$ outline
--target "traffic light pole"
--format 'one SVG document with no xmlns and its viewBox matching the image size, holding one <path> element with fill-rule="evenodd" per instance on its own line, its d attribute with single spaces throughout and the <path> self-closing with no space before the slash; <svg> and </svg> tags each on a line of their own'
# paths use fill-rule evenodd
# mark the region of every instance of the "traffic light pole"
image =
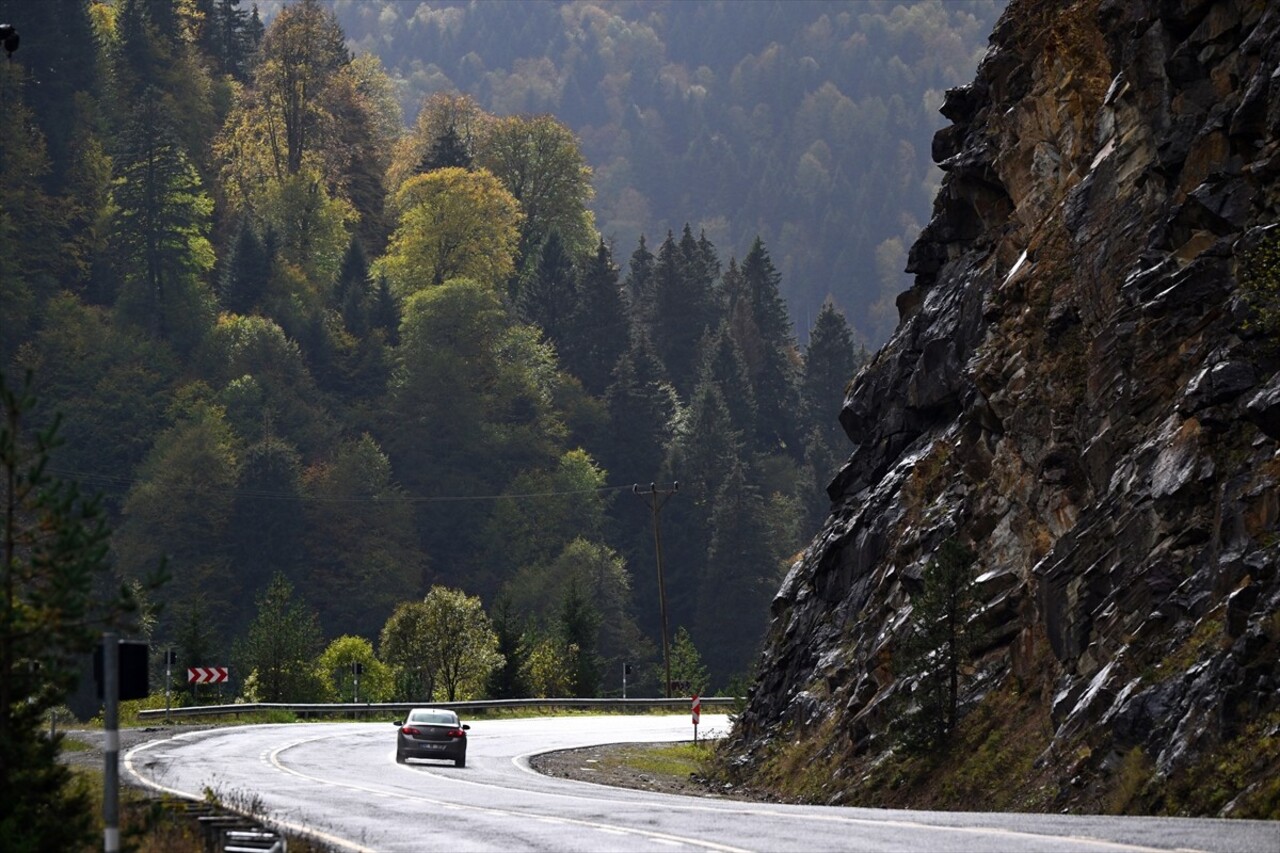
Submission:
<svg viewBox="0 0 1280 853">
<path fill-rule="evenodd" d="M 663 655 L 665 675 L 664 694 L 666 698 L 671 698 L 671 677 L 669 647 L 669 638 L 663 565 L 660 513 L 665 504 L 678 490 L 678 480 L 668 489 L 659 490 L 654 483 L 650 483 L 648 492 L 642 492 L 638 484 L 633 484 L 633 493 L 640 495 L 647 494 L 652 514 L 656 555 L 660 609 Z"/>
</svg>

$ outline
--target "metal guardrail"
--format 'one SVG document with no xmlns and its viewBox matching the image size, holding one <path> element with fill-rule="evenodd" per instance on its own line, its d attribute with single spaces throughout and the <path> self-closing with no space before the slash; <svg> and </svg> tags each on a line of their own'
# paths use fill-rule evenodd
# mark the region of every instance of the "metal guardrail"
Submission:
<svg viewBox="0 0 1280 853">
<path fill-rule="evenodd" d="M 323 716 L 365 716 L 406 714 L 412 709 L 426 706 L 451 709 L 458 712 L 501 709 L 576 709 L 610 711 L 636 709 L 670 708 L 674 711 L 690 710 L 691 697 L 673 698 L 541 698 L 447 702 L 377 703 L 245 703 L 222 705 L 174 707 L 167 712 L 168 718 L 212 716 L 232 716 L 278 710 L 292 713 L 300 717 Z M 735 697 L 701 697 L 702 708 L 731 708 L 743 701 Z M 138 711 L 138 718 L 147 720 L 166 719 L 166 712 L 163 708 Z"/>
</svg>

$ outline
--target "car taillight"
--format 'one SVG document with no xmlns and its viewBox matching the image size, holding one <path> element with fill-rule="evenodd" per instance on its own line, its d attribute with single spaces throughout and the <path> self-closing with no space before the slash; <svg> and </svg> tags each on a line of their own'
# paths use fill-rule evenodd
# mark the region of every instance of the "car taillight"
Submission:
<svg viewBox="0 0 1280 853">
<path fill-rule="evenodd" d="M 421 734 L 419 730 L 413 727 L 406 725 L 401 728 L 401 733 L 408 735 L 416 735 Z"/>
<path fill-rule="evenodd" d="M 460 728 L 455 728 L 448 731 L 447 734 L 450 737 L 458 738 L 467 736 L 464 730 Z"/>
</svg>

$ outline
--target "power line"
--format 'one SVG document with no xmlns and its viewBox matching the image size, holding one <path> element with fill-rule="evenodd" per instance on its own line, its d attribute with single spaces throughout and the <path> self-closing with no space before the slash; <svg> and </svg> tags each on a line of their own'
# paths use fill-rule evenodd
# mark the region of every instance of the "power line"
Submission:
<svg viewBox="0 0 1280 853">
<path fill-rule="evenodd" d="M 233 497 L 313 503 L 347 503 L 360 504 L 433 503 L 531 499 L 569 495 L 614 492 L 633 489 L 633 485 L 606 486 L 591 488 L 509 494 L 460 495 L 425 496 L 396 493 L 385 494 L 307 495 L 286 492 L 250 489 L 210 489 L 201 485 L 185 486 L 169 483 L 163 485 L 164 493 L 206 494 L 211 491 Z M 48 473 L 73 481 L 83 486 L 125 495 L 139 485 L 137 480 L 116 475 L 74 471 L 64 469 L 48 468 Z"/>
</svg>

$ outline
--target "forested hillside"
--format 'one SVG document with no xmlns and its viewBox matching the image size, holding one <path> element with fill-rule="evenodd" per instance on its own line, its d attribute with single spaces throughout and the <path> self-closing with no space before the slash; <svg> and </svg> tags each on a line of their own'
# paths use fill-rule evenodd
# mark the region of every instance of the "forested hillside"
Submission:
<svg viewBox="0 0 1280 853">
<path fill-rule="evenodd" d="M 48 473 L 104 493 L 114 572 L 132 582 L 166 561 L 170 581 L 151 596 L 150 640 L 178 647 L 180 667 L 231 663 L 240 695 L 268 700 L 348 696 L 351 662 L 365 662 L 364 699 L 616 693 L 624 661 L 634 663 L 633 689 L 658 693 L 661 640 L 654 523 L 660 521 L 669 633 L 692 689 L 719 687 L 750 670 L 782 570 L 829 509 L 823 488 L 848 451 L 835 415 L 860 357 L 851 326 L 829 301 L 798 330 L 784 300 L 786 281 L 766 236 L 721 246 L 692 197 L 672 203 L 671 227 L 625 243 L 603 240 L 590 208 L 595 182 L 612 180 L 559 115 L 491 110 L 464 94 L 433 93 L 406 127 L 397 83 L 375 56 L 351 52 L 349 35 L 324 3 L 301 0 L 264 18 L 239 0 L 2 2 L 0 18 L 16 27 L 22 44 L 0 68 L 0 363 L 7 388 L 34 377 L 33 428 L 63 421 Z M 663 172 L 656 159 L 637 174 L 637 187 Z M 636 145 L 661 138 L 638 126 L 629 131 Z M 760 223 L 733 220 L 730 227 L 749 235 Z M 499 11 L 547 4 L 479 4 Z"/>
<path fill-rule="evenodd" d="M 438 92 L 465 92 L 494 115 L 552 114 L 574 131 L 594 172 L 595 197 L 589 202 L 600 230 L 617 251 L 629 251 L 642 233 L 653 243 L 688 222 L 724 252 L 743 255 L 757 235 L 765 241 L 783 278 L 783 295 L 804 334 L 828 295 L 842 308 L 862 342 L 882 343 L 898 321 L 893 299 L 907 287 L 907 250 L 926 221 L 941 175 L 929 154 L 945 89 L 969 82 L 1004 0 L 934 0 L 904 3 L 893 0 L 641 0 L 590 0 L 583 2 L 409 2 L 405 0 L 328 0 L 354 48 L 379 56 L 394 81 L 400 104 L 411 121 L 423 97 Z M 269 0 L 259 4 L 266 21 L 282 3 Z"/>
</svg>

